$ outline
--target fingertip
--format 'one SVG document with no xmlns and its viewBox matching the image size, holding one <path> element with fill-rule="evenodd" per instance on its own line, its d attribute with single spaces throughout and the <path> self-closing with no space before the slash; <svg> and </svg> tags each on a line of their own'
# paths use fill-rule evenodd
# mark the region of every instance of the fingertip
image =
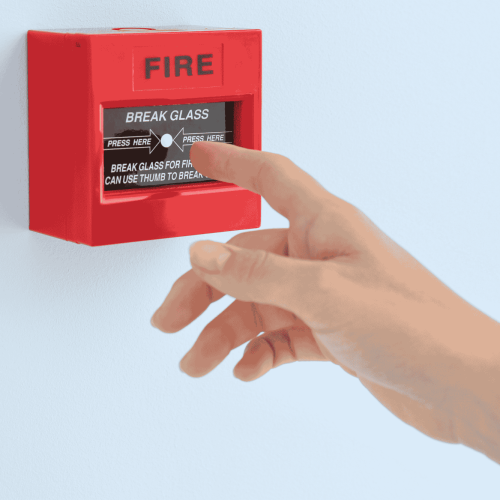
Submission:
<svg viewBox="0 0 500 500">
<path fill-rule="evenodd" d="M 183 360 L 181 360 L 178 365 L 181 372 L 187 375 L 192 378 L 199 378 L 205 374 L 203 373 L 194 373 L 188 369 L 187 370 L 185 364 L 183 368 Z"/>
<path fill-rule="evenodd" d="M 235 366 L 233 373 L 234 377 L 243 382 L 251 382 L 263 376 L 268 370 L 259 370 L 254 367 L 250 368 L 251 367 L 246 367 L 242 369 L 241 367 Z"/>
<path fill-rule="evenodd" d="M 191 243 L 188 250 L 191 264 L 195 263 L 198 254 L 201 254 L 213 252 L 218 243 L 212 240 L 198 240 Z"/>
<path fill-rule="evenodd" d="M 194 271 L 200 270 L 204 273 L 213 274 L 219 274 L 223 269 L 225 264 L 231 255 L 231 251 L 227 246 L 220 243 L 208 240 L 194 242 L 190 248 L 190 261 Z"/>
<path fill-rule="evenodd" d="M 150 322 L 151 326 L 152 326 L 157 329 L 158 328 L 155 323 L 154 321 L 155 315 L 155 314 L 151 317 Z"/>
<path fill-rule="evenodd" d="M 238 364 L 233 370 L 233 376 L 239 380 L 243 382 L 249 382 L 254 381 L 256 377 L 251 376 L 251 372 L 243 371 L 242 370 L 238 368 Z"/>
<path fill-rule="evenodd" d="M 167 333 L 169 334 L 177 332 L 185 326 L 177 321 L 178 324 L 174 324 L 167 318 L 171 317 L 160 307 L 153 315 L 150 321 L 151 325 L 163 333 Z"/>
<path fill-rule="evenodd" d="M 203 159 L 205 155 L 205 153 L 202 147 L 200 147 L 202 141 L 195 141 L 190 148 L 189 157 L 193 166 L 198 171 L 197 167 L 201 167 L 201 164 L 200 164 Z"/>
<path fill-rule="evenodd" d="M 179 362 L 179 369 L 184 373 L 188 374 L 187 370 L 186 369 L 186 361 L 188 360 L 190 351 L 189 350 Z"/>
<path fill-rule="evenodd" d="M 224 144 L 210 141 L 195 141 L 190 148 L 189 157 L 196 170 L 196 163 L 205 160 L 209 160 L 211 159 L 209 155 L 211 149 L 217 149 L 217 146 L 213 147 L 214 144 Z"/>
<path fill-rule="evenodd" d="M 198 252 L 205 250 L 205 247 L 215 242 L 211 240 L 197 240 L 190 244 L 188 250 L 190 258 L 190 260 L 192 260 L 194 255 Z"/>
<path fill-rule="evenodd" d="M 242 358 L 233 369 L 233 375 L 240 380 L 247 382 L 255 380 L 261 377 L 273 368 L 273 363 L 272 356 L 267 354 L 265 350 L 260 349 L 260 343 L 249 343 L 246 347 Z"/>
<path fill-rule="evenodd" d="M 166 327 L 165 323 L 164 315 L 162 315 L 162 312 L 160 307 L 153 315 L 150 320 L 151 325 L 156 329 L 162 332 L 163 333 L 172 333 L 177 330 L 172 330 Z"/>
<path fill-rule="evenodd" d="M 151 318 L 151 325 L 164 333 L 175 333 L 181 330 L 189 324 L 195 318 L 192 306 L 189 304 L 190 298 L 188 297 L 189 289 L 189 284 L 180 279 L 175 282 L 167 296 L 163 302 L 158 308 Z"/>
<path fill-rule="evenodd" d="M 196 361 L 196 357 L 190 351 L 180 360 L 179 365 L 180 370 L 187 375 L 193 378 L 200 378 L 208 374 L 211 370 L 211 368 L 207 369 L 207 367 L 200 365 L 200 363 Z"/>
</svg>

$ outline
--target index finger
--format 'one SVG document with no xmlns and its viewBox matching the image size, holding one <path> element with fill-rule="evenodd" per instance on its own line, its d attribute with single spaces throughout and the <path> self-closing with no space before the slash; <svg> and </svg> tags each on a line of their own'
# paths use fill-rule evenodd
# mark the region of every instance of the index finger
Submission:
<svg viewBox="0 0 500 500">
<path fill-rule="evenodd" d="M 243 148 L 232 144 L 198 141 L 191 146 L 190 159 L 195 169 L 202 174 L 210 178 L 232 183 L 263 196 L 272 208 L 285 217 L 291 222 L 299 217 L 315 215 L 324 205 L 325 200 L 340 200 L 323 188 L 320 183 L 286 157 L 282 155 Z"/>
</svg>

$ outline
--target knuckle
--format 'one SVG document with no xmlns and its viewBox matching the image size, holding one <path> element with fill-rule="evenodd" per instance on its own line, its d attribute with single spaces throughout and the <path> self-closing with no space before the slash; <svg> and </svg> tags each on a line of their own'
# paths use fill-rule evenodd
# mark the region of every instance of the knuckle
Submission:
<svg viewBox="0 0 500 500">
<path fill-rule="evenodd" d="M 221 155 L 224 157 L 221 159 L 217 158 L 217 163 L 219 164 L 218 169 L 226 179 L 230 172 L 231 161 L 232 157 L 230 153 L 226 155 Z"/>
<path fill-rule="evenodd" d="M 250 352 L 251 354 L 255 353 L 260 350 L 260 349 L 263 345 L 267 344 L 263 337 L 264 336 L 258 336 L 250 341 L 245 348 L 244 352 Z"/>
<path fill-rule="evenodd" d="M 351 203 L 336 196 L 328 192 L 329 196 L 325 200 L 324 208 L 324 212 L 331 217 L 336 217 L 340 215 L 347 216 L 354 213 L 360 210 Z"/>
<path fill-rule="evenodd" d="M 357 207 L 353 204 L 344 200 L 339 205 L 339 207 L 343 214 L 344 213 L 346 216 L 351 217 L 355 217 L 355 218 L 359 217 L 362 213 L 362 211 Z"/>
<path fill-rule="evenodd" d="M 258 165 L 255 177 L 254 182 L 257 192 L 262 193 L 263 189 L 269 184 L 269 174 L 271 170 L 269 162 L 264 158 Z"/>
<path fill-rule="evenodd" d="M 258 191 L 260 192 L 267 187 L 273 184 L 273 177 L 275 177 L 280 169 L 285 162 L 291 162 L 291 160 L 284 156 L 279 154 L 267 152 L 263 152 L 256 166 L 257 166 L 254 183 Z"/>
<path fill-rule="evenodd" d="M 325 208 L 317 219 L 321 222 L 317 225 L 320 227 L 325 224 L 332 224 L 336 227 L 338 227 L 348 231 L 354 228 L 359 221 L 365 217 L 364 213 L 356 206 L 346 201 L 337 198 Z"/>
<path fill-rule="evenodd" d="M 209 304 L 213 302 L 214 294 L 212 286 L 208 285 L 210 284 L 205 283 L 205 288 L 204 290 L 206 298 Z"/>
<path fill-rule="evenodd" d="M 276 153 L 265 153 L 268 155 L 269 161 L 270 163 L 277 162 L 292 162 L 292 160 L 288 157 L 284 155 Z"/>
</svg>

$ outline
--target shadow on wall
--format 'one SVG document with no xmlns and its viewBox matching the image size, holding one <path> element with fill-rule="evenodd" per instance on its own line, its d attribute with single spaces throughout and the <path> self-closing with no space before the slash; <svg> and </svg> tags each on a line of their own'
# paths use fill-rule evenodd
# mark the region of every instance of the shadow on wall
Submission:
<svg viewBox="0 0 500 500">
<path fill-rule="evenodd" d="M 2 111 L 0 117 L 0 232 L 15 232 L 28 229 L 29 225 L 28 149 L 28 105 L 27 82 L 27 34 L 25 33 L 5 47 L 7 54 L 0 69 L 0 107 Z"/>
</svg>

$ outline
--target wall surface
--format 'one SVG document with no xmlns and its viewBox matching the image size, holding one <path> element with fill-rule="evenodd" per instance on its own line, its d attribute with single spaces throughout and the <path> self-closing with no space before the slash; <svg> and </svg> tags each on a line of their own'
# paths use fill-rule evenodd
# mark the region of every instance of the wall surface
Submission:
<svg viewBox="0 0 500 500">
<path fill-rule="evenodd" d="M 347 1 L 256 0 L 249 3 L 219 0 L 78 2 L 21 0 L 2 3 L 0 41 L 0 496 L 1 500 L 159 499 L 192 500 L 205 499 L 498 499 L 500 467 L 482 455 L 462 446 L 436 442 L 398 420 L 372 397 L 357 380 L 330 363 L 296 363 L 282 366 L 250 384 L 235 379 L 231 371 L 243 352 L 242 345 L 208 376 L 194 380 L 181 372 L 177 364 L 207 322 L 232 301 L 226 297 L 183 331 L 168 336 L 151 327 L 149 320 L 177 277 L 189 269 L 188 248 L 200 236 L 92 248 L 29 232 L 26 33 L 28 29 L 141 26 L 185 24 L 263 29 L 263 149 L 286 155 L 337 195 L 359 207 L 383 230 L 460 295 L 491 317 L 500 320 L 500 4 L 495 0 Z M 287 227 L 287 221 L 263 203 L 263 228 Z M 237 233 L 218 233 L 207 237 L 223 242 Z"/>
</svg>

